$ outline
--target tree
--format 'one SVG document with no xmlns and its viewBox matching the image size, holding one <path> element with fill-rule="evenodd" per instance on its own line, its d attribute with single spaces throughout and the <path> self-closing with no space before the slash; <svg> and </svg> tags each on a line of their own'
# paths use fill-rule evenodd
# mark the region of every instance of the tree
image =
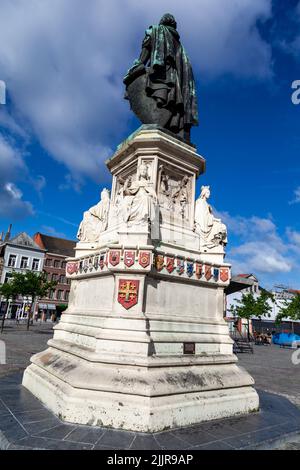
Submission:
<svg viewBox="0 0 300 470">
<path fill-rule="evenodd" d="M 283 303 L 275 320 L 276 324 L 280 324 L 284 318 L 288 318 L 295 321 L 300 320 L 300 294 L 296 294 L 292 299 L 293 300 L 285 300 Z"/>
<path fill-rule="evenodd" d="M 17 293 L 15 289 L 15 287 L 11 281 L 10 279 L 9 281 L 1 285 L 0 286 L 0 294 L 5 298 L 6 302 L 6 308 L 2 318 L 1 325 L 1 333 L 3 333 L 5 320 L 8 311 L 9 301 L 10 299 L 14 299 L 17 295 Z"/>
<path fill-rule="evenodd" d="M 266 316 L 270 317 L 272 310 L 272 306 L 269 300 L 274 301 L 273 295 L 265 290 L 261 290 L 260 294 L 256 299 L 252 293 L 243 294 L 241 299 L 235 299 L 238 305 L 232 305 L 230 309 L 231 313 L 235 316 L 247 320 L 248 333 L 247 331 L 248 340 L 250 341 L 250 319 L 253 317 L 259 318 L 261 321 L 261 317 Z"/>
<path fill-rule="evenodd" d="M 62 313 L 68 308 L 68 305 L 66 304 L 60 304 L 56 306 L 57 317 L 58 316 L 60 318 Z"/>
<path fill-rule="evenodd" d="M 56 286 L 58 282 L 52 281 L 48 283 L 47 278 L 45 273 L 40 273 L 38 274 L 31 271 L 27 271 L 26 273 L 13 273 L 12 280 L 11 282 L 16 293 L 23 296 L 31 297 L 31 309 L 28 314 L 27 323 L 27 330 L 29 330 L 30 320 L 33 315 L 34 306 L 37 299 L 46 296 L 48 291 Z"/>
</svg>

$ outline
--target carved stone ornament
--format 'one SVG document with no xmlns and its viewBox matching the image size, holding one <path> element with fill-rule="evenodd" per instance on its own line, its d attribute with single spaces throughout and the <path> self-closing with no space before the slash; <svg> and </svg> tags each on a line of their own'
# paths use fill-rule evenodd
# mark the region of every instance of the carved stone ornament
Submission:
<svg viewBox="0 0 300 470">
<path fill-rule="evenodd" d="M 155 219 L 157 199 L 156 193 L 150 182 L 149 167 L 146 163 L 142 162 L 137 169 L 137 174 L 136 179 L 134 182 L 130 176 L 126 181 L 117 197 L 117 203 L 118 211 L 122 213 L 123 221 L 128 224 L 136 224 L 147 223 Z"/>
</svg>

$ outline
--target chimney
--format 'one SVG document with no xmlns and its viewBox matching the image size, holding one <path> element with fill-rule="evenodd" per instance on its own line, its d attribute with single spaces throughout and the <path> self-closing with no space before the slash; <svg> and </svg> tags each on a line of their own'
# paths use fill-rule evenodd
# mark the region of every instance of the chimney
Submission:
<svg viewBox="0 0 300 470">
<path fill-rule="evenodd" d="M 10 224 L 7 232 L 4 239 L 4 242 L 8 242 L 10 238 L 11 234 L 12 224 Z"/>
</svg>

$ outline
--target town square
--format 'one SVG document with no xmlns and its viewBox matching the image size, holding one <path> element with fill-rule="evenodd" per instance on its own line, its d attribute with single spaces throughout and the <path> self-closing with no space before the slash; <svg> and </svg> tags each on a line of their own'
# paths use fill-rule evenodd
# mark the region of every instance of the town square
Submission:
<svg viewBox="0 0 300 470">
<path fill-rule="evenodd" d="M 184 7 L 180 2 L 150 3 L 126 0 L 120 10 L 120 1 L 91 0 L 89 6 L 78 0 L 29 0 L 3 1 L 0 23 L 0 317 L 0 450 L 102 451 L 108 455 L 107 465 L 153 466 L 196 465 L 198 452 L 250 451 L 300 450 L 300 256 L 298 135 L 300 82 L 298 78 L 300 5 L 298 0 L 226 0 L 189 0 Z M 152 461 L 146 458 L 132 452 L 152 452 Z M 22 16 L 22 28 L 15 28 Z"/>
</svg>

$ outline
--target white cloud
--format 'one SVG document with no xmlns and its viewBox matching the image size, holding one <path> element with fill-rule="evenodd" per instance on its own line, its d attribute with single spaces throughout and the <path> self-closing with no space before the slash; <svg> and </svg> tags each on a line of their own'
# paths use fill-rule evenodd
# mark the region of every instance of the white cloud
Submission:
<svg viewBox="0 0 300 470">
<path fill-rule="evenodd" d="M 32 205 L 27 201 L 23 201 L 22 196 L 23 196 L 21 191 L 12 181 L 16 176 L 16 174 L 26 172 L 27 170 L 21 155 L 18 150 L 16 150 L 12 142 L 4 138 L 0 133 L 0 216 L 15 219 L 20 219 L 25 217 L 34 213 Z"/>
<path fill-rule="evenodd" d="M 294 191 L 294 199 L 289 202 L 289 204 L 295 204 L 300 202 L 300 186 L 298 186 Z"/>
<path fill-rule="evenodd" d="M 23 195 L 22 191 L 18 188 L 17 188 L 15 184 L 8 182 L 10 183 L 6 183 L 4 186 L 5 191 L 10 194 L 11 197 L 16 200 L 21 200 Z"/>
<path fill-rule="evenodd" d="M 181 2 L 154 0 L 148 2 L 137 0 L 90 0 L 86 2 L 79 0 L 1 0 L 0 33 L 0 69 L 7 84 L 8 94 L 12 98 L 16 113 L 25 119 L 27 126 L 50 155 L 67 167 L 75 179 L 79 180 L 87 175 L 98 180 L 105 178 L 103 162 L 112 152 L 110 144 L 113 138 L 117 143 L 125 133 L 130 116 L 129 105 L 123 99 L 123 89 L 122 78 L 134 59 L 139 53 L 144 31 L 149 24 L 157 22 L 165 11 L 171 10 L 177 18 L 182 39 L 191 58 L 196 74 L 202 77 L 213 78 L 226 74 L 258 79 L 270 78 L 271 72 L 271 48 L 260 38 L 256 25 L 258 18 L 267 18 L 271 13 L 271 0 L 232 0 L 226 2 L 226 7 L 218 0 L 187 0 Z"/>
<path fill-rule="evenodd" d="M 57 231 L 54 227 L 50 226 L 43 225 L 41 229 L 42 229 L 42 232 L 54 237 L 62 238 L 66 238 L 66 235 L 62 232 Z"/>
<path fill-rule="evenodd" d="M 275 223 L 269 218 L 263 218 L 255 216 L 248 218 L 239 216 L 234 217 L 227 213 L 220 213 L 219 215 L 227 225 L 229 234 L 228 259 L 232 264 L 234 273 L 253 273 L 262 278 L 270 280 L 273 275 L 281 274 L 283 277 L 287 273 L 291 273 L 296 267 L 299 260 L 296 260 L 293 251 L 293 245 L 289 244 L 284 238 L 279 235 Z M 234 245 L 230 244 L 230 234 L 234 234 L 238 237 L 238 241 Z"/>
</svg>

